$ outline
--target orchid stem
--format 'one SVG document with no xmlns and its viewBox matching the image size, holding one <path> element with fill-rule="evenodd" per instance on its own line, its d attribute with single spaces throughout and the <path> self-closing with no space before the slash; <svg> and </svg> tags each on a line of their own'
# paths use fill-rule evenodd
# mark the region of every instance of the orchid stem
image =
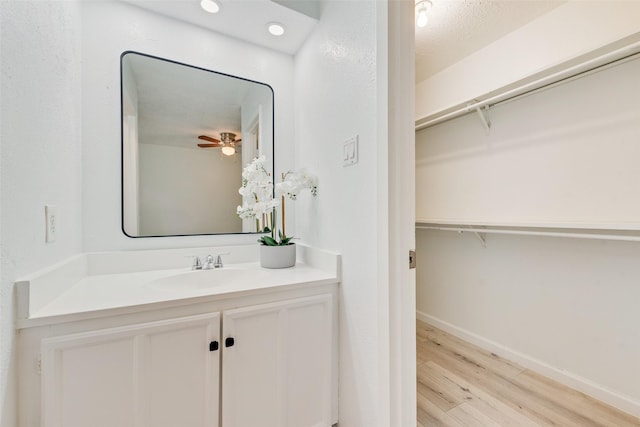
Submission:
<svg viewBox="0 0 640 427">
<path fill-rule="evenodd" d="M 283 240 L 286 238 L 285 225 L 285 198 L 283 194 L 282 199 L 282 238 Z"/>
<path fill-rule="evenodd" d="M 282 240 L 286 239 L 285 222 L 285 198 L 284 193 L 281 197 L 282 215 Z M 286 177 L 286 173 L 282 173 L 281 176 L 283 183 Z"/>
<path fill-rule="evenodd" d="M 271 234 L 273 239 L 275 240 L 276 238 L 275 226 L 276 218 L 276 212 L 274 208 L 270 214 L 271 222 Z"/>
</svg>

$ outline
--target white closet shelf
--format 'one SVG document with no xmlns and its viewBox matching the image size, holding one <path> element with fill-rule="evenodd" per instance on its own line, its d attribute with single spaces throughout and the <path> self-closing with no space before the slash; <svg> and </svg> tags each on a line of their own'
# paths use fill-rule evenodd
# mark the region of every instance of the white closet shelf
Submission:
<svg viewBox="0 0 640 427">
<path fill-rule="evenodd" d="M 415 131 L 421 130 L 456 118 L 477 111 L 487 133 L 491 125 L 483 112 L 495 105 L 537 92 L 574 79 L 602 69 L 620 61 L 630 59 L 640 52 L 640 46 L 639 33 L 552 67 L 493 91 L 485 95 L 477 97 L 464 103 L 453 106 L 447 109 L 429 114 L 415 121 Z"/>
<path fill-rule="evenodd" d="M 602 240 L 629 241 L 640 242 L 640 231 L 637 226 L 625 228 L 605 228 L 582 225 L 578 228 L 575 224 L 533 225 L 509 225 L 487 224 L 466 222 L 466 223 L 443 221 L 417 220 L 415 225 L 416 229 L 451 231 L 461 233 L 468 232 L 477 236 L 485 247 L 486 243 L 485 234 L 500 234 L 547 237 L 555 237 Z"/>
</svg>

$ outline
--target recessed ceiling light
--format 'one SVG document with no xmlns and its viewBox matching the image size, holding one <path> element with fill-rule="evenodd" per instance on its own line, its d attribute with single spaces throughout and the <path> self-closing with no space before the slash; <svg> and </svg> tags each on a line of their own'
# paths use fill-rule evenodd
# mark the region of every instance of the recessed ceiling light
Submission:
<svg viewBox="0 0 640 427">
<path fill-rule="evenodd" d="M 213 0 L 201 0 L 200 6 L 206 11 L 210 13 L 215 13 L 219 12 L 220 8 L 217 2 Z"/>
<path fill-rule="evenodd" d="M 270 33 L 275 36 L 280 36 L 284 34 L 285 30 L 283 25 L 279 23 L 275 22 L 271 22 L 273 23 L 269 23 L 267 27 L 269 32 Z"/>
</svg>

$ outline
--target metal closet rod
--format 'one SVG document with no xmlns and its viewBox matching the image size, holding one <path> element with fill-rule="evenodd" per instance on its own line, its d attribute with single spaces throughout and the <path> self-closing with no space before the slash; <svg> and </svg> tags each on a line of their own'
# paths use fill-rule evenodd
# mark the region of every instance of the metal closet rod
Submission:
<svg viewBox="0 0 640 427">
<path fill-rule="evenodd" d="M 469 227 L 416 224 L 416 229 L 423 229 L 449 231 L 479 233 L 483 233 L 519 235 L 557 237 L 575 238 L 584 239 L 610 240 L 625 241 L 640 241 L 640 236 L 630 236 L 611 234 L 562 232 L 548 231 L 537 231 L 515 230 L 488 228 Z"/>
<path fill-rule="evenodd" d="M 615 64 L 632 59 L 640 54 L 640 42 L 636 42 L 629 45 L 580 63 L 549 75 L 498 94 L 481 101 L 472 100 L 465 106 L 445 114 L 433 118 L 421 123 L 416 123 L 415 132 L 455 118 L 471 113 L 485 107 L 493 106 L 538 92 L 567 82 L 601 70 Z"/>
</svg>

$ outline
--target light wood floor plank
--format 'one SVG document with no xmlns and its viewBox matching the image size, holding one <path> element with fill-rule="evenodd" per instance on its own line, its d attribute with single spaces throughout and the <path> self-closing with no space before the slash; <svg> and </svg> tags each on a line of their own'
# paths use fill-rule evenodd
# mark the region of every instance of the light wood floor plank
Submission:
<svg viewBox="0 0 640 427">
<path fill-rule="evenodd" d="M 461 353 L 471 354 L 474 346 L 459 340 L 449 340 L 444 332 L 440 331 L 443 336 L 437 349 L 437 356 L 443 358 L 448 369 L 464 378 L 472 379 L 477 385 L 483 388 L 491 395 L 524 414 L 538 424 L 545 425 L 573 427 L 595 427 L 599 425 L 588 418 L 569 407 L 557 404 L 552 397 L 534 388 L 529 388 L 515 382 L 512 375 L 515 371 L 504 372 L 498 369 L 491 370 L 480 363 L 478 358 L 473 356 L 465 356 Z M 460 346 L 466 347 L 466 351 L 461 351 Z M 431 348 L 431 357 L 434 357 L 434 350 Z"/>
<path fill-rule="evenodd" d="M 450 416 L 458 421 L 463 425 L 469 427 L 501 427 L 499 424 L 468 403 L 465 402 L 448 412 Z"/>
<path fill-rule="evenodd" d="M 482 426 L 491 425 L 520 427 L 547 426 L 578 427 L 640 427 L 640 420 L 546 378 L 536 374 L 425 323 L 418 321 L 417 329 L 418 413 L 418 424 L 426 426 L 464 425 Z"/>
<path fill-rule="evenodd" d="M 427 398 L 419 394 L 417 396 L 418 406 L 417 410 L 418 424 L 425 427 L 465 427 L 459 423 Z"/>
<path fill-rule="evenodd" d="M 550 396 L 554 396 L 559 400 L 563 401 L 565 405 L 569 406 L 574 410 L 581 413 L 587 418 L 600 425 L 623 427 L 636 427 L 640 424 L 640 420 L 630 415 L 620 411 L 602 402 L 596 400 L 582 393 L 548 378 L 527 370 L 514 379 L 519 384 L 525 385 L 529 388 L 535 388 Z"/>
<path fill-rule="evenodd" d="M 463 389 L 468 391 L 471 396 L 467 403 L 484 413 L 492 419 L 502 426 L 539 427 L 540 425 L 521 413 L 495 398 L 481 388 L 441 367 L 433 362 L 428 362 L 427 364 Z"/>
<path fill-rule="evenodd" d="M 472 345 L 467 342 L 446 333 L 423 322 L 424 328 L 420 328 L 420 332 L 423 338 L 433 343 L 437 346 L 445 344 L 446 348 L 450 349 L 453 355 L 488 370 L 492 372 L 496 372 L 506 377 L 514 377 L 524 371 L 522 367 L 498 356 L 498 355 Z"/>
<path fill-rule="evenodd" d="M 521 412 L 538 424 L 546 426 L 575 426 L 570 421 L 551 411 L 547 411 L 545 406 L 533 399 L 527 405 L 523 405 L 519 402 L 530 398 L 520 390 L 513 390 L 508 380 L 491 372 L 487 373 L 485 368 L 464 358 L 458 357 L 450 350 L 441 346 L 434 349 L 418 343 L 418 351 L 419 359 L 432 360 L 441 366 L 481 388 L 496 399 L 501 401 L 515 410 Z"/>
<path fill-rule="evenodd" d="M 466 400 L 471 399 L 471 395 L 468 391 L 463 389 L 434 369 L 430 363 L 424 364 L 417 365 L 418 377 L 418 382 L 417 389 L 418 393 L 423 395 L 429 399 L 434 404 L 444 411 L 449 411 L 462 403 Z"/>
</svg>

